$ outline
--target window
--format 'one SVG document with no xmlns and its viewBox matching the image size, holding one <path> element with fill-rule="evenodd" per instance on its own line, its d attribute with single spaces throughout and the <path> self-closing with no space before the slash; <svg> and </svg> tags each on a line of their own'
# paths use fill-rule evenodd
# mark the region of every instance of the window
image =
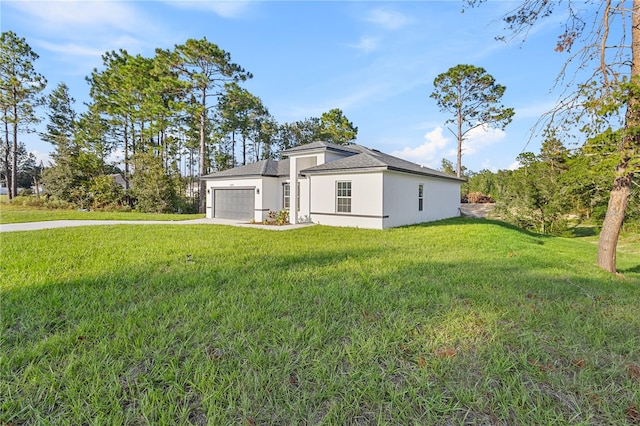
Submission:
<svg viewBox="0 0 640 426">
<path fill-rule="evenodd" d="M 283 183 L 283 209 L 287 210 L 290 209 L 290 184 L 288 183 Z"/>
<path fill-rule="evenodd" d="M 424 192 L 424 186 L 423 184 L 419 184 L 418 187 L 418 211 L 423 211 L 423 204 L 424 196 L 423 198 Z"/>
<path fill-rule="evenodd" d="M 283 182 L 283 209 L 288 210 L 290 209 L 290 183 L 285 182 L 284 184 Z M 300 208 L 300 182 L 298 182 L 297 185 L 297 195 L 296 199 L 297 203 L 297 209 L 299 212 Z"/>
<path fill-rule="evenodd" d="M 337 212 L 342 212 L 351 213 L 351 181 L 338 181 L 336 195 L 337 193 L 337 201 L 336 205 L 337 209 Z"/>
</svg>

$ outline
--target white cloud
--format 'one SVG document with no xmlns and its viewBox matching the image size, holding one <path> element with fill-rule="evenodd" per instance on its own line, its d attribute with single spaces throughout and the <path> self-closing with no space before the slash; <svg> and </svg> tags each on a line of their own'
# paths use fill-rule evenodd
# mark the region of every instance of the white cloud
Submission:
<svg viewBox="0 0 640 426">
<path fill-rule="evenodd" d="M 238 18 L 245 15 L 250 6 L 250 2 L 241 0 L 231 1 L 210 0 L 192 1 L 184 1 L 174 0 L 172 1 L 165 1 L 165 3 L 178 8 L 185 9 L 191 9 L 212 12 L 224 18 Z"/>
<path fill-rule="evenodd" d="M 365 21 L 372 23 L 388 30 L 396 30 L 404 27 L 412 23 L 412 18 L 398 12 L 386 10 L 378 8 L 370 11 L 364 18 Z"/>
<path fill-rule="evenodd" d="M 515 170 L 520 168 L 521 166 L 521 164 L 517 161 L 515 161 L 508 166 L 508 170 Z"/>
<path fill-rule="evenodd" d="M 33 22 L 39 35 L 31 38 L 33 45 L 56 54 L 70 64 L 77 65 L 81 63 L 75 58 L 91 58 L 90 66 L 95 66 L 95 60 L 107 51 L 123 48 L 136 53 L 149 45 L 141 40 L 152 40 L 156 43 L 164 34 L 163 30 L 136 8 L 132 2 L 105 1 L 37 1 L 9 2 L 10 7 L 15 8 L 26 20 Z"/>
<path fill-rule="evenodd" d="M 426 142 L 419 146 L 414 148 L 406 147 L 403 149 L 398 151 L 394 151 L 390 154 L 409 161 L 423 165 L 433 164 L 434 162 L 442 157 L 450 142 L 450 139 L 444 136 L 442 127 L 439 126 L 424 135 Z"/>
<path fill-rule="evenodd" d="M 64 29 L 71 31 L 77 27 L 88 27 L 95 30 L 97 27 L 106 26 L 127 30 L 140 25 L 146 21 L 137 14 L 136 10 L 126 3 L 113 1 L 69 1 L 33 1 L 9 2 L 11 6 L 32 17 L 37 19 L 37 25 L 52 28 Z"/>
<path fill-rule="evenodd" d="M 353 44 L 349 44 L 348 46 L 362 51 L 365 53 L 371 52 L 377 49 L 379 45 L 379 39 L 375 37 L 371 37 L 363 36 L 357 43 Z"/>
<path fill-rule="evenodd" d="M 100 57 L 106 50 L 97 49 L 93 47 L 87 47 L 73 43 L 59 43 L 61 44 L 52 43 L 48 41 L 41 40 L 37 42 L 37 44 L 47 50 L 57 53 L 74 56 L 81 56 Z"/>
<path fill-rule="evenodd" d="M 37 150 L 31 150 L 30 153 L 33 154 L 36 160 L 36 164 L 39 166 L 42 163 L 45 167 L 50 165 L 51 164 L 55 163 L 52 158 L 49 152 L 45 153 L 44 153 Z"/>
<path fill-rule="evenodd" d="M 457 144 L 453 136 L 449 137 L 445 136 L 445 128 L 439 126 L 424 135 L 426 142 L 415 148 L 407 147 L 401 150 L 396 150 L 390 154 L 419 164 L 436 168 L 440 166 L 440 162 L 441 158 L 455 159 L 457 154 Z M 468 135 L 463 146 L 463 154 L 474 154 L 504 139 L 506 135 L 504 131 L 497 129 L 493 129 L 483 125 L 471 131 Z M 489 168 L 490 166 L 489 160 L 485 160 L 482 167 Z"/>
<path fill-rule="evenodd" d="M 500 129 L 491 128 L 486 124 L 480 125 L 482 126 L 477 127 L 469 132 L 463 144 L 463 155 L 469 155 L 474 154 L 493 144 L 500 142 L 506 137 L 506 132 Z"/>
</svg>

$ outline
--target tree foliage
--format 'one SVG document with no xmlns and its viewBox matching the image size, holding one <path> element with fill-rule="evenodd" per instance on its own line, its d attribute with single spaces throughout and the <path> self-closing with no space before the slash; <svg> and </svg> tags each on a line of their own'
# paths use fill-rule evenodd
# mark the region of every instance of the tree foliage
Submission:
<svg viewBox="0 0 640 426">
<path fill-rule="evenodd" d="M 334 108 L 329 111 L 322 114 L 320 118 L 318 133 L 315 139 L 342 145 L 348 144 L 354 141 L 357 136 L 358 129 L 344 114 L 342 110 L 338 108 Z"/>
<path fill-rule="evenodd" d="M 273 130 L 265 124 L 272 119 L 268 111 L 264 106 L 259 98 L 235 83 L 231 83 L 226 86 L 225 94 L 220 98 L 218 107 L 221 119 L 220 127 L 223 133 L 230 134 L 232 142 L 228 153 L 230 158 L 234 158 L 236 149 L 236 137 L 240 138 L 241 165 L 245 165 L 249 161 L 257 161 L 262 158 L 262 148 L 265 140 L 269 145 L 269 138 L 265 133 Z"/>
<path fill-rule="evenodd" d="M 342 145 L 346 145 L 355 141 L 357 137 L 358 128 L 346 117 L 342 110 L 338 108 L 334 108 L 324 113 L 319 117 L 312 117 L 291 123 L 285 123 L 280 128 L 280 149 L 285 150 L 297 146 L 317 141 L 323 141 Z"/>
<path fill-rule="evenodd" d="M 158 57 L 167 59 L 169 67 L 185 84 L 187 90 L 185 94 L 191 99 L 191 106 L 198 121 L 199 130 L 200 176 L 207 174 L 211 166 L 205 161 L 207 157 L 207 143 L 208 111 L 214 103 L 209 103 L 209 97 L 218 98 L 223 95 L 225 84 L 231 82 L 240 82 L 252 78 L 252 74 L 246 71 L 238 64 L 231 62 L 230 54 L 204 38 L 199 40 L 190 39 L 181 45 L 176 45 L 172 52 L 158 50 Z M 204 213 L 205 199 L 203 195 L 200 199 L 200 211 Z M 205 181 L 200 182 L 200 192 L 204 195 Z"/>
</svg>

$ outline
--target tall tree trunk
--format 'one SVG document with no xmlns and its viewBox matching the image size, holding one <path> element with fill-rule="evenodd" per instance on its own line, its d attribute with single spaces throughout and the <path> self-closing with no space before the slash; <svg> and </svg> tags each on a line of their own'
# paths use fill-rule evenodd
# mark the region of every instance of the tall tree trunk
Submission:
<svg viewBox="0 0 640 426">
<path fill-rule="evenodd" d="M 462 113 L 460 108 L 458 108 L 457 117 L 457 127 L 458 125 L 457 133 L 458 137 L 457 156 L 456 174 L 459 179 L 462 175 L 462 162 L 461 164 L 462 150 L 463 139 L 462 128 L 463 122 L 462 117 Z"/>
<path fill-rule="evenodd" d="M 129 152 L 130 146 L 129 148 L 128 125 L 128 121 L 125 116 L 124 127 L 124 132 L 123 136 L 124 142 L 124 171 L 125 189 L 129 189 L 130 170 L 129 159 Z"/>
<path fill-rule="evenodd" d="M 200 179 L 206 174 L 206 142 L 205 138 L 206 122 L 206 90 L 203 88 L 202 93 L 201 104 L 202 110 L 200 114 L 200 155 L 199 192 L 199 198 L 200 200 L 199 209 L 200 214 L 206 212 L 206 182 Z"/>
<path fill-rule="evenodd" d="M 614 186 L 611 192 L 608 207 L 599 239 L 597 262 L 598 266 L 610 272 L 616 272 L 616 249 L 619 236 L 622 227 L 627 206 L 631 191 L 631 183 L 632 173 L 625 173 L 625 169 L 618 166 L 618 174 L 614 181 Z"/>
<path fill-rule="evenodd" d="M 619 236 L 624 220 L 625 213 L 631 193 L 631 185 L 634 173 L 633 166 L 629 165 L 630 160 L 640 152 L 640 135 L 638 131 L 640 124 L 640 99 L 635 95 L 631 95 L 625 117 L 625 133 L 623 137 L 621 151 L 621 160 L 616 169 L 616 175 L 610 197 L 606 214 L 599 239 L 597 262 L 598 266 L 610 272 L 616 272 L 616 249 Z M 640 0 L 634 0 L 632 12 L 632 44 L 631 79 L 636 85 L 640 84 Z M 631 89 L 635 94 L 638 90 Z"/>
<path fill-rule="evenodd" d="M 232 168 L 235 167 L 236 163 L 235 158 L 235 130 L 231 132 L 232 137 L 231 156 L 231 163 L 230 167 Z"/>
<path fill-rule="evenodd" d="M 9 128 L 7 110 L 3 111 L 5 118 L 4 122 L 5 144 L 3 158 L 2 158 L 5 177 L 5 183 L 7 190 L 9 199 L 13 198 L 12 197 L 11 187 L 10 162 L 10 154 L 11 148 L 9 136 Z"/>
<path fill-rule="evenodd" d="M 13 104 L 14 121 L 13 126 L 13 134 L 11 158 L 11 190 L 9 191 L 9 195 L 10 199 L 17 195 L 17 163 L 18 141 L 18 106 L 16 101 Z M 16 90 L 14 87 L 14 99 L 17 98 Z"/>
<path fill-rule="evenodd" d="M 246 165 L 246 137 L 243 133 L 242 136 L 242 165 Z"/>
</svg>

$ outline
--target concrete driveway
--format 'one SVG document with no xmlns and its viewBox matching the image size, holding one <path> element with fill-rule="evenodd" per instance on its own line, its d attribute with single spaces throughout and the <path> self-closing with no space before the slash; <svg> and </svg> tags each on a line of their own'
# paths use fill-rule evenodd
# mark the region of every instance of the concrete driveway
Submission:
<svg viewBox="0 0 640 426">
<path fill-rule="evenodd" d="M 221 225 L 235 226 L 277 231 L 283 231 L 313 225 L 309 223 L 301 224 L 277 226 L 267 226 L 260 224 L 252 224 L 245 222 L 239 222 L 235 220 L 217 219 L 191 219 L 193 220 L 175 221 L 135 221 L 113 220 L 61 220 L 37 222 L 30 222 L 0 225 L 0 232 L 7 232 L 26 231 L 48 229 L 71 227 L 106 225 L 191 225 L 198 224 Z"/>
</svg>

